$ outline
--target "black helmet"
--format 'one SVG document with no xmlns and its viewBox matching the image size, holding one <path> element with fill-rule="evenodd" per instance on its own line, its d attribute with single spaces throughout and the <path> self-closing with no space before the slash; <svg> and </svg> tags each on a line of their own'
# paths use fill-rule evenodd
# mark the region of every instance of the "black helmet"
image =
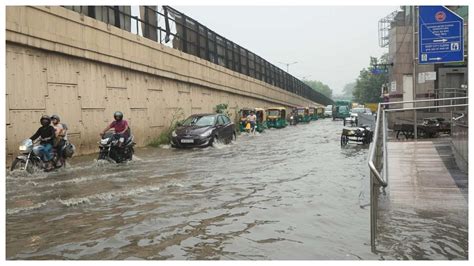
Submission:
<svg viewBox="0 0 474 266">
<path fill-rule="evenodd" d="M 55 114 L 51 116 L 51 120 L 55 119 L 59 121 L 58 122 L 60 121 L 60 117 L 57 115 Z"/>
<path fill-rule="evenodd" d="M 119 111 L 118 111 L 114 113 L 114 119 L 117 120 L 122 120 L 123 118 L 123 113 Z"/>
<path fill-rule="evenodd" d="M 51 122 L 51 118 L 47 115 L 43 115 L 40 119 L 40 121 L 41 125 L 45 126 L 50 124 Z"/>
</svg>

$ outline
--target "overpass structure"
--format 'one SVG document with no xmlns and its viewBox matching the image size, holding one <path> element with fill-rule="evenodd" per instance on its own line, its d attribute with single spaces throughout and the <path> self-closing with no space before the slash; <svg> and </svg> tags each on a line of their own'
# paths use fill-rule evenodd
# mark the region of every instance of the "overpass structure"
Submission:
<svg viewBox="0 0 474 266">
<path fill-rule="evenodd" d="M 148 7 L 140 7 L 140 12 L 145 20 L 132 16 L 127 7 L 99 7 L 21 6 L 7 6 L 6 11 L 6 140 L 7 157 L 14 154 L 20 141 L 31 136 L 39 126 L 39 117 L 44 114 L 58 114 L 69 127 L 69 138 L 76 146 L 79 154 L 95 152 L 98 134 L 112 119 L 112 113 L 117 110 L 123 111 L 133 130 L 138 146 L 145 145 L 162 132 L 180 112 L 184 116 L 194 113 L 212 112 L 216 104 L 227 103 L 233 113 L 243 106 L 267 107 L 279 104 L 288 108 L 295 106 L 313 106 L 330 104 L 332 100 L 313 90 L 297 79 L 254 54 L 219 35 L 170 7 L 164 8 L 166 15 Z M 151 23 L 155 20 L 165 21 L 165 27 Z"/>
</svg>

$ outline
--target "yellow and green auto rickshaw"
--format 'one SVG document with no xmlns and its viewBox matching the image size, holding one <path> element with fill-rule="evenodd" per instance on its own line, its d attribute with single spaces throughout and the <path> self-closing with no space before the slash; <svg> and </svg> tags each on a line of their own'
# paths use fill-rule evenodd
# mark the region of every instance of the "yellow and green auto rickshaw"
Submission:
<svg viewBox="0 0 474 266">
<path fill-rule="evenodd" d="M 316 107 L 309 107 L 309 115 L 311 120 L 318 120 L 317 110 Z"/>
<path fill-rule="evenodd" d="M 254 108 L 243 108 L 239 110 L 239 116 L 240 120 L 239 121 L 239 128 L 240 132 L 245 132 L 246 130 L 246 126 L 247 116 L 251 114 L 249 113 L 252 111 L 256 112 Z"/>
<path fill-rule="evenodd" d="M 256 127 L 256 131 L 260 133 L 264 131 L 267 127 L 266 118 L 266 113 L 265 109 L 261 108 L 255 108 L 255 112 L 257 119 Z"/>
<path fill-rule="evenodd" d="M 297 113 L 298 121 L 299 122 L 309 123 L 311 120 L 311 118 L 309 112 L 309 108 L 307 107 L 297 107 L 295 108 Z"/>
<path fill-rule="evenodd" d="M 240 132 L 245 132 L 250 130 L 247 127 L 247 116 L 253 111 L 255 114 L 257 118 L 256 122 L 256 126 L 255 130 L 260 133 L 264 131 L 265 128 L 267 128 L 266 123 L 266 113 L 264 109 L 262 108 L 242 108 L 239 112 L 240 121 L 239 126 Z"/>
<path fill-rule="evenodd" d="M 324 118 L 325 116 L 324 117 L 325 108 L 321 106 L 317 107 L 316 106 L 315 114 L 317 118 L 316 119 L 316 120 L 320 118 Z"/>
<path fill-rule="evenodd" d="M 267 109 L 267 127 L 270 128 L 274 127 L 275 128 L 283 128 L 287 126 L 286 115 L 286 108 L 284 107 L 273 107 Z"/>
</svg>

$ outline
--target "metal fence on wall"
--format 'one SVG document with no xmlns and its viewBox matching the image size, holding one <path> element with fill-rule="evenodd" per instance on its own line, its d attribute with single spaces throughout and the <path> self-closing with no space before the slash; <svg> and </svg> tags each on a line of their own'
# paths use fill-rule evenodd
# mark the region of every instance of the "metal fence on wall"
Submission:
<svg viewBox="0 0 474 266">
<path fill-rule="evenodd" d="M 321 104 L 328 105 L 334 103 L 330 98 L 314 90 L 303 82 L 257 55 L 218 34 L 191 18 L 169 6 L 163 6 L 163 12 L 159 12 L 156 7 L 146 6 L 140 6 L 140 17 L 131 15 L 130 9 L 125 9 L 120 6 L 99 6 L 83 8 L 79 6 L 64 6 L 67 8 L 76 11 L 137 34 L 160 43 L 171 43 L 173 48 L 183 51 L 224 67 L 267 83 Z M 164 27 L 159 24 L 159 20 L 164 21 Z M 175 30 L 170 29 L 174 23 Z M 132 26 L 123 28 L 122 25 Z M 94 10 L 93 14 L 87 10 Z"/>
</svg>

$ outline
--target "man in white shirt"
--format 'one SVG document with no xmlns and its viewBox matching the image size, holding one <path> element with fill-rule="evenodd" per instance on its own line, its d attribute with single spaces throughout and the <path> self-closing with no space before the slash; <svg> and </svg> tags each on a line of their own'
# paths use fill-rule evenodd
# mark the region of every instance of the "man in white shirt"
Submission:
<svg viewBox="0 0 474 266">
<path fill-rule="evenodd" d="M 251 131 L 254 131 L 256 123 L 257 118 L 254 111 L 251 111 L 249 115 L 247 117 L 247 121 L 250 122 L 251 126 Z"/>
</svg>

